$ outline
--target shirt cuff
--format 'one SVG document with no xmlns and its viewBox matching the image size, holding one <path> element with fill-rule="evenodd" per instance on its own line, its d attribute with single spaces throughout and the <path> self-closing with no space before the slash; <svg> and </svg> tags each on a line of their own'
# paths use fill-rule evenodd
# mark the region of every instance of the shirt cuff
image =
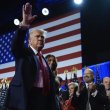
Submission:
<svg viewBox="0 0 110 110">
<path fill-rule="evenodd" d="M 98 92 L 97 90 L 91 94 L 93 97 L 97 97 L 96 96 Z"/>
<path fill-rule="evenodd" d="M 77 98 L 80 94 L 77 90 L 76 93 Z"/>
</svg>

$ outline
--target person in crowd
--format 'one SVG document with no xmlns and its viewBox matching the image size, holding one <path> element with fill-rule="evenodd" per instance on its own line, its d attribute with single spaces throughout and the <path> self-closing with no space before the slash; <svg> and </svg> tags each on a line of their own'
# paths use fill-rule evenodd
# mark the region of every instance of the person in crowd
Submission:
<svg viewBox="0 0 110 110">
<path fill-rule="evenodd" d="M 60 83 L 59 88 L 59 96 L 61 104 L 65 102 L 67 99 L 68 101 L 69 96 L 69 92 L 68 89 L 66 89 L 64 80 L 59 76 L 58 77 Z M 68 86 L 68 85 L 67 84 L 67 86 Z"/>
<path fill-rule="evenodd" d="M 55 82 L 56 86 L 56 93 L 58 97 L 58 102 L 60 100 L 59 97 L 59 96 L 62 97 L 63 101 L 64 100 L 68 99 L 68 92 L 63 88 L 61 87 L 64 87 L 63 81 L 64 82 L 62 78 L 56 75 L 58 74 L 57 68 L 57 64 L 58 66 L 57 60 L 55 56 L 51 54 L 49 54 L 45 56 L 46 59 L 48 63 L 50 68 L 51 68 L 51 70 L 55 77 L 55 80 L 56 84 Z"/>
<path fill-rule="evenodd" d="M 65 101 L 62 105 L 62 110 L 76 110 L 75 107 L 72 106 L 71 101 L 72 100 L 75 88 L 79 85 L 73 82 L 71 82 L 68 84 L 69 92 L 69 99 Z"/>
<path fill-rule="evenodd" d="M 82 83 L 79 83 L 78 87 L 75 91 L 72 99 L 72 104 L 75 108 L 76 107 L 77 110 L 104 110 L 104 105 L 107 101 L 105 89 L 103 85 L 95 85 L 94 80 L 94 73 L 92 69 L 88 68 L 86 68 L 84 72 L 84 77 L 83 75 L 84 81 L 84 83 L 80 82 Z"/>
<path fill-rule="evenodd" d="M 108 101 L 106 105 L 105 104 L 105 109 L 103 110 L 110 110 L 110 77 L 104 77 L 102 82 L 104 86 L 106 91 L 106 95 L 108 99 Z"/>
<path fill-rule="evenodd" d="M 57 74 L 57 60 L 55 56 L 51 54 L 49 54 L 44 58 L 46 59 L 48 63 L 50 68 L 51 68 L 52 71 L 56 78 Z"/>
<path fill-rule="evenodd" d="M 0 83 L 0 110 L 5 110 L 5 105 L 7 94 L 8 89 L 9 85 L 9 80 L 8 82 L 7 78 L 3 78 Z"/>
<path fill-rule="evenodd" d="M 57 109 L 60 110 L 61 110 L 61 106 L 59 96 L 60 80 L 59 77 L 57 75 L 57 60 L 55 56 L 51 54 L 49 54 L 45 56 L 45 58 L 54 76 L 55 80 L 55 86 L 56 100 L 58 105 L 59 105 Z"/>
<path fill-rule="evenodd" d="M 13 40 L 12 47 L 12 52 L 15 58 L 15 74 L 10 84 L 7 97 L 6 106 L 8 110 L 57 110 L 57 104 L 55 94 L 55 80 L 54 76 L 51 71 L 47 62 L 43 56 L 42 54 L 42 50 L 44 46 L 45 43 L 46 31 L 41 29 L 35 29 L 31 31 L 30 30 L 28 41 L 29 43 L 27 48 L 24 44 L 24 42 L 25 38 L 28 31 L 36 17 L 35 14 L 33 17 L 32 12 L 32 5 L 29 4 L 31 3 L 25 3 L 27 4 L 23 5 L 22 12 L 22 20 L 16 33 Z"/>
</svg>

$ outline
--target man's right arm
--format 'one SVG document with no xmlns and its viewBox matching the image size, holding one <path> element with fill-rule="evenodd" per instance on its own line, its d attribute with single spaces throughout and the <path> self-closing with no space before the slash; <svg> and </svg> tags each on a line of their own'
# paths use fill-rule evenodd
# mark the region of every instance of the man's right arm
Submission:
<svg viewBox="0 0 110 110">
<path fill-rule="evenodd" d="M 23 5 L 22 10 L 22 19 L 23 17 L 21 24 L 20 22 L 19 28 L 16 33 L 16 34 L 13 40 L 12 47 L 12 53 L 17 57 L 18 57 L 24 54 L 24 49 L 25 45 L 24 47 L 24 42 L 26 35 L 27 30 L 28 30 L 31 25 L 31 24 L 36 17 L 36 15 L 32 16 L 32 5 L 29 4 L 31 3 L 25 3 L 27 4 Z"/>
<path fill-rule="evenodd" d="M 26 35 L 27 30 L 24 30 L 20 28 L 18 28 L 18 30 L 16 32 L 12 42 L 12 52 L 15 57 L 21 57 L 19 56 L 23 55 L 24 49 L 25 49 L 24 42 Z"/>
</svg>

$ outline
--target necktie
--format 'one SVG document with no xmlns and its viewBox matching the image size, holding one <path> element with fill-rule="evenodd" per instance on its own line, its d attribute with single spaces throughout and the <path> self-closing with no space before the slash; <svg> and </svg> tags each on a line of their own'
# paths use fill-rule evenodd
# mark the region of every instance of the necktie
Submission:
<svg viewBox="0 0 110 110">
<path fill-rule="evenodd" d="M 38 55 L 39 62 L 40 66 L 39 64 L 41 71 L 42 69 L 43 81 L 43 93 L 44 95 L 48 95 L 49 91 L 49 76 L 44 65 L 42 61 L 42 55 L 39 51 L 37 55 Z"/>
<path fill-rule="evenodd" d="M 90 96 L 89 83 L 87 86 L 87 91 L 88 99 L 86 105 L 86 110 L 91 110 L 90 104 L 89 100 Z"/>
</svg>

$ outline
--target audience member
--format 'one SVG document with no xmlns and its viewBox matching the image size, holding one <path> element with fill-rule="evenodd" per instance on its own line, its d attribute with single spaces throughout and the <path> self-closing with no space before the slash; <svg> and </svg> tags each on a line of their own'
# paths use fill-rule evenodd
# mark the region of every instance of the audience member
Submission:
<svg viewBox="0 0 110 110">
<path fill-rule="evenodd" d="M 98 87 L 95 85 L 94 80 L 94 73 L 92 69 L 88 68 L 86 68 L 84 72 L 84 85 L 83 83 L 79 83 L 78 90 L 77 88 L 73 96 L 72 102 L 73 106 L 74 106 L 78 109 L 76 110 L 104 110 L 104 105 L 107 101 L 105 89 L 103 85 L 98 85 Z"/>
<path fill-rule="evenodd" d="M 103 80 L 103 84 L 105 87 L 106 93 L 108 100 L 107 104 L 105 104 L 105 109 L 103 110 L 110 110 L 110 77 L 104 77 Z"/>
</svg>

